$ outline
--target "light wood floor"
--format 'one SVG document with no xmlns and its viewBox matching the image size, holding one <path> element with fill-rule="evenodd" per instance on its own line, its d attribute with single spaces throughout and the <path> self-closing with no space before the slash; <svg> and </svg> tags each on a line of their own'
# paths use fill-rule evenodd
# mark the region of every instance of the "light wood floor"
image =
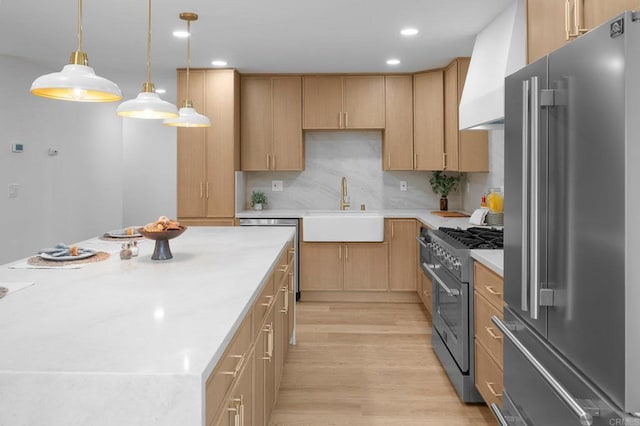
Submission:
<svg viewBox="0 0 640 426">
<path fill-rule="evenodd" d="M 300 302 L 298 306 L 297 345 L 289 350 L 277 404 L 270 421 L 270 425 L 341 425 L 360 426 L 391 425 L 398 426 L 437 425 L 441 426 L 496 425 L 490 410 L 484 405 L 466 405 L 460 401 L 431 347 L 431 324 L 426 311 L 420 304 Z"/>
</svg>

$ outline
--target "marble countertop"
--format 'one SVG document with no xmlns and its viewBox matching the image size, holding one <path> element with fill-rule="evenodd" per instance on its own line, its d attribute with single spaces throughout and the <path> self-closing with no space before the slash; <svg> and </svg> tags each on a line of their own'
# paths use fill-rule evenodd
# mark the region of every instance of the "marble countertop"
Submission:
<svg viewBox="0 0 640 426">
<path fill-rule="evenodd" d="M 504 276 L 503 265 L 504 259 L 503 250 L 471 250 L 471 257 L 480 262 L 496 273 L 502 277 Z"/>
<path fill-rule="evenodd" d="M 432 229 L 436 229 L 440 227 L 465 228 L 477 225 L 470 225 L 468 217 L 462 218 L 448 218 L 439 216 L 423 209 L 384 209 L 382 210 L 372 210 L 380 213 L 386 218 L 413 218 L 418 220 Z M 301 218 L 307 213 L 308 209 L 268 209 L 263 211 L 246 210 L 236 213 L 237 218 Z M 471 256 L 484 264 L 503 277 L 503 250 L 471 250 Z"/>
<path fill-rule="evenodd" d="M 90 424 L 95 426 L 119 424 L 152 425 L 204 425 L 204 388 L 205 382 L 261 288 L 294 231 L 285 227 L 191 227 L 180 237 L 170 241 L 174 258 L 167 261 L 150 260 L 154 245 L 153 241 L 143 240 L 140 245 L 140 255 L 130 260 L 119 259 L 120 244 L 94 239 L 83 242 L 79 246 L 110 252 L 109 260 L 87 265 L 81 269 L 10 269 L 22 261 L 0 266 L 0 283 L 35 283 L 0 299 L 0 334 L 2 341 L 0 364 L 0 424 L 23 425 L 40 424 L 73 426 Z"/>
</svg>

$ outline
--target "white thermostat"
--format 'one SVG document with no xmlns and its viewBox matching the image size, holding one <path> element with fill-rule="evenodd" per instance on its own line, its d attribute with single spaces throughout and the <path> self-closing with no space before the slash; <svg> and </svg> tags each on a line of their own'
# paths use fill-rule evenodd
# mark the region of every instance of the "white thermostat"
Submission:
<svg viewBox="0 0 640 426">
<path fill-rule="evenodd" d="M 14 143 L 11 145 L 12 151 L 12 152 L 17 153 L 22 153 L 24 150 L 24 145 L 20 143 Z"/>
</svg>

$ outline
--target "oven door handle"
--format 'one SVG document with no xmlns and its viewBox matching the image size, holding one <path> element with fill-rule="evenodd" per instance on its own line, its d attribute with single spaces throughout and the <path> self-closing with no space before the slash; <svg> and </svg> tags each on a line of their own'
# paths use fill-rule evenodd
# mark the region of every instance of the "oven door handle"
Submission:
<svg viewBox="0 0 640 426">
<path fill-rule="evenodd" d="M 429 276 L 436 281 L 439 286 L 442 287 L 449 296 L 460 296 L 460 291 L 456 289 L 451 289 L 434 273 L 430 271 L 436 269 L 440 265 L 428 264 L 424 261 L 422 264 Z"/>
<path fill-rule="evenodd" d="M 427 248 L 427 245 L 425 239 L 421 237 L 416 237 L 416 239 L 422 247 Z"/>
</svg>

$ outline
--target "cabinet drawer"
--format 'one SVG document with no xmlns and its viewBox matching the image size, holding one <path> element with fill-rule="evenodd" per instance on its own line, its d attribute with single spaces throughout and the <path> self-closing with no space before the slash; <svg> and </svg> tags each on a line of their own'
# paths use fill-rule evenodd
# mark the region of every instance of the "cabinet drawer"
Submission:
<svg viewBox="0 0 640 426">
<path fill-rule="evenodd" d="M 495 403 L 502 408 L 503 376 L 503 371 L 491 358 L 483 346 L 475 339 L 475 386 L 483 397 L 488 405 Z"/>
<path fill-rule="evenodd" d="M 481 342 L 501 368 L 503 364 L 503 335 L 491 321 L 491 317 L 495 315 L 503 320 L 503 314 L 500 312 L 491 304 L 477 291 L 475 291 L 474 299 L 475 305 L 475 338 Z"/>
<path fill-rule="evenodd" d="M 488 300 L 492 304 L 497 308 L 499 312 L 503 312 L 503 279 L 498 275 L 480 263 L 478 262 L 474 262 L 474 288 Z"/>
<path fill-rule="evenodd" d="M 219 411 L 220 408 L 223 403 L 225 394 L 241 371 L 247 363 L 248 359 L 251 340 L 251 313 L 245 317 L 245 318 L 218 363 L 216 368 L 207 380 L 205 396 L 206 404 L 206 425 L 210 423 Z"/>
<path fill-rule="evenodd" d="M 275 301 L 274 294 L 275 296 L 275 284 L 274 275 L 271 275 L 262 291 L 260 295 L 254 304 L 253 311 L 253 325 L 254 335 L 257 336 L 262 328 L 261 326 L 263 322 L 264 318 Z"/>
</svg>

